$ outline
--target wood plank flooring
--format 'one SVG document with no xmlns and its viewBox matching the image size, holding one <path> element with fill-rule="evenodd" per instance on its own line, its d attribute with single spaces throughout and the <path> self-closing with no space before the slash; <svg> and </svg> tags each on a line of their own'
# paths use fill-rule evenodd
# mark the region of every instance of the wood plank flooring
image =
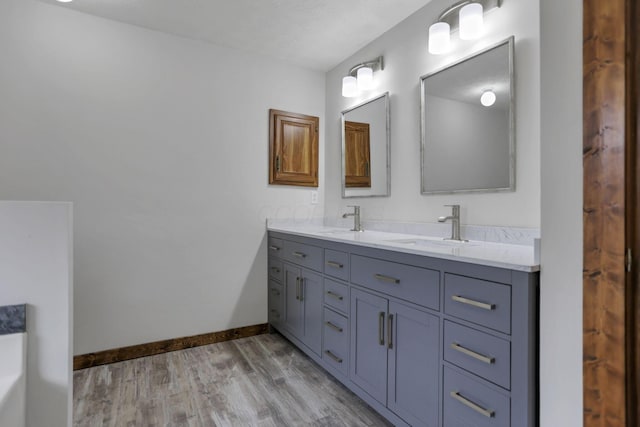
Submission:
<svg viewBox="0 0 640 427">
<path fill-rule="evenodd" d="M 74 375 L 74 426 L 122 426 L 130 427 L 172 426 L 206 427 L 247 426 L 273 427 L 294 426 L 391 426 L 384 419 L 279 334 L 264 335 L 230 341 L 76 371 Z"/>
</svg>

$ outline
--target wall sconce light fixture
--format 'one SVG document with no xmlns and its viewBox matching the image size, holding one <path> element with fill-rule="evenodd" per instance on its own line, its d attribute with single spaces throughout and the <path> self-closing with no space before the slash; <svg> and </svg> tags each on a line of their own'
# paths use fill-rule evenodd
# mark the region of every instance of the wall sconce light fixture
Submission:
<svg viewBox="0 0 640 427">
<path fill-rule="evenodd" d="M 473 40 L 479 38 L 483 33 L 484 29 L 483 12 L 501 6 L 502 0 L 464 0 L 453 5 L 442 12 L 439 16 L 437 22 L 430 26 L 429 31 L 429 52 L 435 55 L 447 53 L 450 49 L 450 31 L 459 28 L 459 37 L 463 40 Z"/>
<path fill-rule="evenodd" d="M 342 81 L 342 97 L 353 97 L 358 96 L 360 92 L 372 89 L 374 88 L 373 72 L 379 70 L 383 70 L 383 57 L 381 56 L 375 59 L 358 64 L 351 68 L 348 76 L 344 77 Z"/>
</svg>

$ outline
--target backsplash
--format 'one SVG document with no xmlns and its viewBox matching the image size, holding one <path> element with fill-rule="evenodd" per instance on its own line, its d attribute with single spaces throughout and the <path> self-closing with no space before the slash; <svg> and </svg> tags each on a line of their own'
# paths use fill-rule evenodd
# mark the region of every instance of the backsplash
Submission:
<svg viewBox="0 0 640 427">
<path fill-rule="evenodd" d="M 26 332 L 26 304 L 19 305 L 1 306 L 0 309 L 0 335 L 4 335 L 16 333 Z"/>
<path fill-rule="evenodd" d="M 540 239 L 540 230 L 535 228 L 465 225 L 460 225 L 462 239 L 510 244 L 534 246 L 534 239 Z M 451 232 L 451 224 L 406 222 L 374 221 L 363 220 L 362 225 L 365 230 L 380 231 L 396 233 L 420 235 L 436 237 L 449 237 Z M 282 219 L 269 219 L 268 224 L 273 224 L 283 225 L 287 224 L 349 228 L 353 227 L 353 219 L 331 218 L 300 220 L 292 219 L 288 220 Z"/>
</svg>

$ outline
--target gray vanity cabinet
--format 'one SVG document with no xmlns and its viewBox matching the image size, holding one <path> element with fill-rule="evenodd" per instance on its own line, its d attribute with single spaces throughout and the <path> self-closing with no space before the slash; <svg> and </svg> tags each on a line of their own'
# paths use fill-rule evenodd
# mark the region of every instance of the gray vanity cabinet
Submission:
<svg viewBox="0 0 640 427">
<path fill-rule="evenodd" d="M 427 427 L 489 426 L 494 427 L 535 427 L 537 423 L 537 326 L 538 272 L 495 267 L 277 232 L 269 232 L 268 284 L 269 322 L 311 358 L 396 426 Z"/>
<path fill-rule="evenodd" d="M 318 274 L 285 262 L 284 267 L 284 302 L 285 306 L 283 326 L 318 355 L 321 351 L 322 315 L 323 286 L 322 277 Z"/>
</svg>

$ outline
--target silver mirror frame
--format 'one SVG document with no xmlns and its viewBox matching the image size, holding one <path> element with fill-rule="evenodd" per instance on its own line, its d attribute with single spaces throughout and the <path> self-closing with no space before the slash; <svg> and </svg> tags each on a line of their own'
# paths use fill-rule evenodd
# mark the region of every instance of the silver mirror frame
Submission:
<svg viewBox="0 0 640 427">
<path fill-rule="evenodd" d="M 515 123 L 515 83 L 514 60 L 514 47 L 515 43 L 514 36 L 510 37 L 445 66 L 433 72 L 420 76 L 421 104 L 420 118 L 421 132 L 421 172 L 420 176 L 421 182 L 421 194 L 425 195 L 436 194 L 481 193 L 498 192 L 515 192 L 516 180 L 515 170 L 516 166 Z M 506 44 L 508 48 L 508 62 L 510 81 L 509 122 L 509 187 L 498 188 L 453 190 L 427 190 L 425 187 L 424 172 L 425 174 L 426 126 L 425 95 L 425 80 L 429 77 L 481 55 L 486 52 Z"/>
<path fill-rule="evenodd" d="M 389 91 L 382 94 L 362 102 L 352 107 L 341 112 L 341 141 L 342 145 L 341 158 L 341 174 L 342 198 L 360 198 L 383 197 L 389 197 L 391 193 L 391 178 L 390 169 L 391 165 L 390 136 L 390 116 Z M 346 195 L 346 154 L 345 115 L 351 111 L 378 100 L 384 98 L 385 102 L 386 120 L 386 154 L 386 194 L 362 195 Z"/>
</svg>

